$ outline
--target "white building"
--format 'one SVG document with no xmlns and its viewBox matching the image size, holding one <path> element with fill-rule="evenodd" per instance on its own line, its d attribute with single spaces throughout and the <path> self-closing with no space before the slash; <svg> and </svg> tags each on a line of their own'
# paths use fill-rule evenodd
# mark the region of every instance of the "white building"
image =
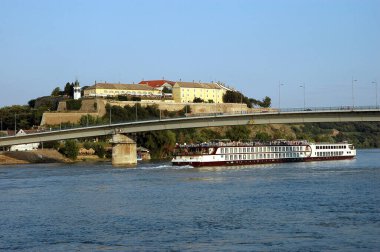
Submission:
<svg viewBox="0 0 380 252">
<path fill-rule="evenodd" d="M 81 88 L 78 81 L 75 81 L 74 88 L 73 86 L 74 90 L 74 100 L 77 100 L 81 98 Z"/>
<path fill-rule="evenodd" d="M 25 144 L 15 145 L 11 146 L 10 151 L 28 151 L 37 150 L 39 146 L 39 143 L 31 143 L 29 144 Z M 19 136 L 26 135 L 26 134 L 21 128 L 19 132 L 17 132 L 16 136 Z"/>
</svg>

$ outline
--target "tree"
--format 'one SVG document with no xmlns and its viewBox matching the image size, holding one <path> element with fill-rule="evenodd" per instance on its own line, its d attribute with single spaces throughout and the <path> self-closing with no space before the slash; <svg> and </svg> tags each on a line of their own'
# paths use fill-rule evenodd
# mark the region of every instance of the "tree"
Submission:
<svg viewBox="0 0 380 252">
<path fill-rule="evenodd" d="M 226 138 L 233 140 L 233 141 L 246 140 L 250 138 L 250 135 L 251 131 L 247 126 L 243 125 L 239 125 L 235 126 L 231 126 L 226 132 Z"/>
<path fill-rule="evenodd" d="M 269 108 L 271 105 L 271 98 L 267 96 L 263 99 L 262 103 L 262 107 L 267 108 Z"/>
<path fill-rule="evenodd" d="M 269 108 L 271 105 L 271 98 L 267 96 L 262 100 L 262 101 L 254 99 L 255 98 L 251 98 L 249 99 L 252 104 L 257 106 L 265 108 Z"/>
<path fill-rule="evenodd" d="M 172 93 L 172 90 L 165 86 L 164 87 L 162 91 L 164 93 Z"/>
<path fill-rule="evenodd" d="M 76 142 L 75 140 L 66 140 L 62 151 L 65 156 L 73 160 L 77 159 L 77 157 L 79 153 L 79 147 Z"/>
<path fill-rule="evenodd" d="M 250 99 L 242 94 L 242 93 L 234 91 L 230 91 L 228 90 L 223 96 L 223 102 L 226 103 L 245 103 L 249 109 L 250 108 L 252 107 L 251 99 Z"/>
<path fill-rule="evenodd" d="M 263 142 L 270 141 L 271 139 L 271 138 L 268 133 L 264 132 L 257 132 L 255 138 L 257 140 Z"/>
<path fill-rule="evenodd" d="M 82 126 L 94 125 L 98 125 L 102 123 L 102 119 L 97 116 L 93 116 L 89 114 L 85 115 L 82 115 L 79 121 L 79 124 Z"/>
<path fill-rule="evenodd" d="M 57 87 L 52 91 L 51 96 L 59 96 L 61 92 L 59 87 Z"/>
<path fill-rule="evenodd" d="M 95 153 L 99 158 L 104 158 L 104 157 L 106 153 L 105 149 L 103 144 L 99 143 L 95 143 L 93 147 L 94 147 Z"/>
<path fill-rule="evenodd" d="M 72 87 L 73 88 L 71 84 L 68 82 L 67 82 L 64 88 L 64 94 L 70 97 L 72 97 L 71 95 L 72 91 Z"/>
<path fill-rule="evenodd" d="M 164 130 L 166 131 L 154 131 L 147 133 L 143 134 L 142 137 L 138 137 L 138 142 L 145 145 L 148 149 L 150 149 L 152 157 L 155 158 L 164 158 L 171 155 L 170 154 L 175 146 L 176 140 L 176 136 L 174 132 L 169 130 Z"/>
<path fill-rule="evenodd" d="M 30 108 L 34 108 L 35 107 L 36 99 L 33 99 L 29 101 L 28 104 Z"/>
</svg>

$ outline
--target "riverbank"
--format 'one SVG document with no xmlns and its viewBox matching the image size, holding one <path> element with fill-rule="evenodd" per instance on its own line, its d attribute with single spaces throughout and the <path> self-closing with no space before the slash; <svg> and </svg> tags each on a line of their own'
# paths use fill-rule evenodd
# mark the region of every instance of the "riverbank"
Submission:
<svg viewBox="0 0 380 252">
<path fill-rule="evenodd" d="M 0 152 L 0 165 L 24 164 L 41 163 L 70 163 L 74 161 L 64 157 L 64 156 L 56 150 L 52 149 L 43 149 L 45 150 L 25 151 L 18 151 L 4 152 Z"/>
</svg>

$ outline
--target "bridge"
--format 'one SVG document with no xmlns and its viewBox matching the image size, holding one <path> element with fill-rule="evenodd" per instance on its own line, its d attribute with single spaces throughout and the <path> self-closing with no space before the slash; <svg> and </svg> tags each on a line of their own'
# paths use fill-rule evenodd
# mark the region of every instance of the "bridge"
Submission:
<svg viewBox="0 0 380 252">
<path fill-rule="evenodd" d="M 353 109 L 349 107 L 341 107 L 337 108 L 319 108 L 303 110 L 299 109 L 292 109 L 262 113 L 234 114 L 206 114 L 175 118 L 150 120 L 118 123 L 86 127 L 58 130 L 51 130 L 20 136 L 9 136 L 0 138 L 0 147 L 22 144 L 81 138 L 112 135 L 113 151 L 113 164 L 121 164 L 136 163 L 136 145 L 133 140 L 127 137 L 126 134 L 163 130 L 170 130 L 190 128 L 215 127 L 237 125 L 283 124 L 291 124 L 321 122 L 366 122 L 371 121 L 376 122 L 380 122 L 380 108 L 376 107 L 360 107 Z"/>
</svg>

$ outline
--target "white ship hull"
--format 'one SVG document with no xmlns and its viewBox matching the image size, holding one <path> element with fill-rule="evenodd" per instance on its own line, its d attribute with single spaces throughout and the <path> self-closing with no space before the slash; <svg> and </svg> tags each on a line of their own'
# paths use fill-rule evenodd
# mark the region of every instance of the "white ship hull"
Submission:
<svg viewBox="0 0 380 252">
<path fill-rule="evenodd" d="M 179 149 L 184 151 L 179 151 L 172 161 L 172 165 L 189 165 L 197 167 L 200 166 L 213 166 L 236 165 L 246 165 L 272 163 L 297 162 L 352 159 L 356 156 L 356 151 L 352 144 L 345 143 L 323 144 L 318 144 L 302 142 L 283 142 L 275 142 L 277 144 L 261 145 L 233 143 L 236 145 L 228 144 L 212 144 L 181 146 Z"/>
</svg>

